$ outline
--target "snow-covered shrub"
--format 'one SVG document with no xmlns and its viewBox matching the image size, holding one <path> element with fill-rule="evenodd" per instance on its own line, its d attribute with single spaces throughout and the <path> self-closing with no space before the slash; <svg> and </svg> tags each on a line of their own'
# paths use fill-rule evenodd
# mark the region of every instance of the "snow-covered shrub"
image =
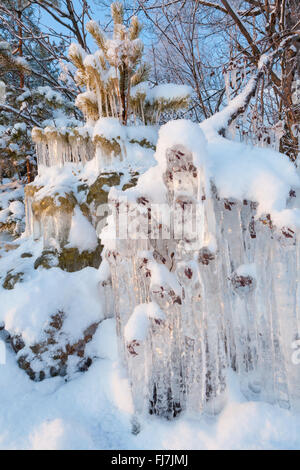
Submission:
<svg viewBox="0 0 300 470">
<path fill-rule="evenodd" d="M 33 265 L 36 254 L 33 252 L 31 257 L 21 258 L 19 263 L 23 270 L 23 281 L 16 284 L 13 290 L 1 291 L 1 298 L 0 320 L 6 329 L 7 337 L 16 353 L 19 366 L 34 380 L 41 380 L 59 375 L 71 377 L 75 372 L 88 370 L 95 356 L 86 350 L 86 346 L 92 339 L 104 315 L 100 302 L 99 275 L 96 269 L 88 268 L 76 273 L 67 273 L 59 269 L 44 270 L 40 269 L 34 272 Z M 22 252 L 22 246 L 14 252 L 15 260 Z"/>
<path fill-rule="evenodd" d="M 19 182 L 11 182 L 0 185 L 0 232 L 8 232 L 15 236 L 19 236 L 23 232 L 25 228 L 25 213 L 23 200 L 24 198 L 24 189 L 23 185 Z"/>
</svg>

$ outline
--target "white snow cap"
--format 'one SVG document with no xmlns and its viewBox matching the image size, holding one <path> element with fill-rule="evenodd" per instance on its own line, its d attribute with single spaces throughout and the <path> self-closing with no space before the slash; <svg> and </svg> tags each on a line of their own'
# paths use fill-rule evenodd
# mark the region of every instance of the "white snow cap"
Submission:
<svg viewBox="0 0 300 470">
<path fill-rule="evenodd" d="M 149 319 L 151 318 L 163 321 L 166 318 L 164 312 L 160 308 L 155 302 L 152 302 L 147 304 L 141 304 L 136 307 L 133 312 L 125 327 L 124 333 L 125 339 L 129 344 L 132 340 L 140 341 L 144 341 L 147 335 L 149 326 L 150 324 Z"/>
<path fill-rule="evenodd" d="M 117 118 L 100 118 L 96 123 L 94 129 L 93 137 L 98 136 L 103 137 L 109 140 L 114 139 L 120 139 L 126 140 L 126 135 L 125 131 L 124 126 L 122 126 Z"/>
<path fill-rule="evenodd" d="M 189 86 L 185 85 L 181 85 L 168 83 L 169 84 L 161 84 L 149 89 L 147 93 L 146 101 L 153 103 L 158 100 L 172 101 L 181 99 L 188 98 L 192 95 L 193 89 Z"/>
<path fill-rule="evenodd" d="M 287 226 L 291 228 L 300 226 L 299 209 L 287 209 L 287 200 L 291 187 L 299 188 L 300 182 L 295 165 L 290 161 L 288 157 L 270 149 L 256 147 L 237 142 L 230 141 L 217 135 L 208 137 L 208 147 L 210 163 L 209 174 L 215 182 L 220 198 L 235 198 L 240 200 L 247 199 L 259 203 L 257 215 L 271 214 L 272 219 L 278 227 Z"/>
<path fill-rule="evenodd" d="M 181 145 L 192 152 L 195 166 L 199 167 L 206 161 L 206 140 L 203 132 L 200 128 L 199 125 L 188 120 L 172 120 L 160 128 L 159 133 L 159 138 L 157 146 L 157 150 L 155 156 L 162 170 L 165 171 L 166 167 L 166 151 L 176 145 Z"/>
<path fill-rule="evenodd" d="M 73 247 L 78 248 L 80 252 L 85 251 L 93 251 L 97 247 L 98 239 L 95 230 L 87 218 L 84 216 L 79 207 L 76 206 L 74 210 L 74 214 L 72 218 L 71 228 L 70 230 L 68 247 Z"/>
</svg>

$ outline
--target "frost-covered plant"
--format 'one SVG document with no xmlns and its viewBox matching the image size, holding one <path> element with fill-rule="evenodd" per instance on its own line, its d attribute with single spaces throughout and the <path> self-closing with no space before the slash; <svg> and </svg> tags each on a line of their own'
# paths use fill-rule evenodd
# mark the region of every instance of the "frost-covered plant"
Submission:
<svg viewBox="0 0 300 470">
<path fill-rule="evenodd" d="M 79 44 L 71 44 L 69 51 L 69 57 L 77 69 L 76 78 L 78 86 L 85 86 L 86 90 L 77 97 L 76 104 L 83 112 L 87 121 L 94 121 L 103 117 L 111 117 L 118 118 L 122 124 L 139 121 L 144 124 L 157 123 L 162 112 L 184 108 L 188 105 L 191 92 L 189 87 L 177 85 L 162 85 L 151 88 L 148 81 L 150 76 L 151 66 L 142 60 L 144 46 L 140 36 L 142 26 L 136 15 L 132 18 L 128 28 L 124 23 L 124 12 L 122 3 L 114 2 L 111 6 L 111 13 L 114 25 L 113 35 L 109 39 L 104 33 L 96 21 L 92 20 L 86 26 L 98 46 L 98 50 L 93 54 L 87 54 Z"/>
</svg>

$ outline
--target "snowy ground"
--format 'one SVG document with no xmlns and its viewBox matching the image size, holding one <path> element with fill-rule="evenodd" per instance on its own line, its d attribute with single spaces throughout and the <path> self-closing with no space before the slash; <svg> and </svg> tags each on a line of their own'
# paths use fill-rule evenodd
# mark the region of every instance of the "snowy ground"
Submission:
<svg viewBox="0 0 300 470">
<path fill-rule="evenodd" d="M 140 435 L 135 436 L 131 432 L 132 405 L 128 382 L 124 371 L 117 362 L 113 320 L 104 320 L 98 338 L 98 351 L 100 358 L 95 362 L 87 373 L 77 375 L 74 379 L 67 383 L 61 378 L 53 378 L 40 383 L 34 383 L 17 367 L 14 354 L 7 349 L 6 365 L 0 365 L 0 448 L 5 449 L 242 449 L 300 449 L 300 416 L 267 404 L 261 403 L 246 402 L 238 391 L 238 386 L 234 373 L 230 379 L 230 391 L 228 405 L 218 418 L 196 417 L 189 419 L 184 416 L 172 422 L 150 417 L 142 422 Z"/>
</svg>

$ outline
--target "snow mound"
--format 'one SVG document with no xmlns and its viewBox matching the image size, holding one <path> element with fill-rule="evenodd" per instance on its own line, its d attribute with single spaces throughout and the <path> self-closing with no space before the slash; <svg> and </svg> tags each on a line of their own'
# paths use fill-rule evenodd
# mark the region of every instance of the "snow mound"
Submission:
<svg viewBox="0 0 300 470">
<path fill-rule="evenodd" d="M 151 302 L 146 304 L 141 304 L 136 307 L 125 327 L 124 335 L 127 342 L 129 343 L 134 340 L 140 341 L 144 341 L 147 335 L 149 326 L 149 319 L 151 318 L 162 322 L 165 318 L 165 314 L 159 307 L 155 302 Z"/>
<path fill-rule="evenodd" d="M 98 284 L 98 271 L 93 268 L 87 268 L 74 273 L 68 273 L 56 268 L 48 270 L 34 270 L 27 282 L 17 284 L 13 290 L 8 291 L 1 288 L 0 322 L 3 321 L 7 330 L 13 335 L 22 335 L 23 340 L 28 347 L 45 339 L 45 330 L 49 323 L 49 319 L 59 311 L 64 312 L 65 316 L 64 327 L 64 333 L 73 341 L 80 339 L 83 331 L 93 323 L 101 321 L 104 317 L 99 297 Z"/>
<path fill-rule="evenodd" d="M 74 213 L 72 219 L 70 232 L 69 237 L 69 242 L 67 246 L 69 248 L 78 248 L 80 252 L 87 251 L 91 251 L 95 250 L 98 244 L 98 238 L 96 234 L 95 230 L 87 218 L 83 214 L 78 206 L 75 206 Z"/>
</svg>

